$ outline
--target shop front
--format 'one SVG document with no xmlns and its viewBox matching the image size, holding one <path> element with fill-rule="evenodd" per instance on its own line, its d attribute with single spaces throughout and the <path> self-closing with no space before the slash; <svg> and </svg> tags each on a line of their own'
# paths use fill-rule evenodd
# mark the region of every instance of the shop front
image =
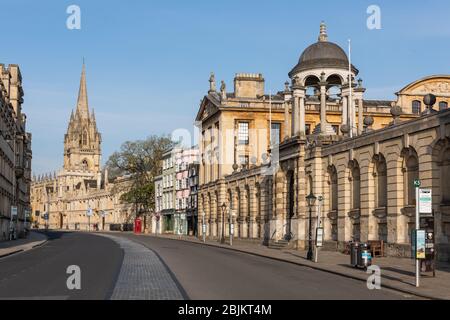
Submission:
<svg viewBox="0 0 450 320">
<path fill-rule="evenodd" d="M 183 213 L 177 213 L 173 216 L 175 217 L 174 222 L 174 233 L 178 235 L 187 235 L 188 231 L 188 229 L 187 216 L 185 212 Z"/>
</svg>

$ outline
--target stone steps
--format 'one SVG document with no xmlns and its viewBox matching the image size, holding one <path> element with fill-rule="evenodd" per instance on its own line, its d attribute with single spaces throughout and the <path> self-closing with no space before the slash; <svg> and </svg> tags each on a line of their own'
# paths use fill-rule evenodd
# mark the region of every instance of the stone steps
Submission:
<svg viewBox="0 0 450 320">
<path fill-rule="evenodd" d="M 286 249 L 289 247 L 289 241 L 285 240 L 280 240 L 276 241 L 270 241 L 269 246 L 267 246 L 271 249 L 279 250 Z"/>
</svg>

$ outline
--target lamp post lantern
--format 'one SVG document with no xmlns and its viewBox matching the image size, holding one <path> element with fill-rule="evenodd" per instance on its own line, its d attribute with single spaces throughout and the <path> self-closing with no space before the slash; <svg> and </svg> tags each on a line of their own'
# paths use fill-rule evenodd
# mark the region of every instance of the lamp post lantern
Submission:
<svg viewBox="0 0 450 320">
<path fill-rule="evenodd" d="M 311 192 L 306 198 L 308 207 L 309 207 L 309 231 L 308 248 L 307 259 L 311 261 L 313 260 L 312 238 L 312 207 L 314 206 L 317 199 L 315 195 Z"/>
<path fill-rule="evenodd" d="M 225 244 L 225 212 L 227 207 L 225 203 L 223 203 L 221 207 L 222 211 L 222 226 L 221 237 L 221 241 L 220 239 L 221 244 Z"/>
</svg>

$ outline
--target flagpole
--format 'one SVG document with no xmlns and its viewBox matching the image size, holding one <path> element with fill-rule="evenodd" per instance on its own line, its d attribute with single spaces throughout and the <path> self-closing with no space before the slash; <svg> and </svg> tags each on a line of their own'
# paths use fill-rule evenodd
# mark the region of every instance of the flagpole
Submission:
<svg viewBox="0 0 450 320">
<path fill-rule="evenodd" d="M 350 128 L 350 136 L 352 139 L 353 135 L 353 129 L 354 123 L 353 125 L 355 114 L 354 116 L 353 101 L 353 92 L 352 83 L 351 62 L 351 39 L 348 40 L 349 61 L 349 96 L 348 111 L 347 113 L 350 118 L 348 123 Z"/>
<path fill-rule="evenodd" d="M 272 93 L 270 90 L 269 97 L 269 107 L 270 111 L 269 112 L 270 116 L 269 120 L 270 130 L 270 135 L 269 139 L 270 147 L 272 147 Z"/>
</svg>

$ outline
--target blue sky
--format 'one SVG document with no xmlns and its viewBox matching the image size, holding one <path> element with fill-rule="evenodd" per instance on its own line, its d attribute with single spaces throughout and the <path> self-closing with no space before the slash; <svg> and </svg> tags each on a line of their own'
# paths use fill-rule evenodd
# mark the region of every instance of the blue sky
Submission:
<svg viewBox="0 0 450 320">
<path fill-rule="evenodd" d="M 33 171 L 37 174 L 62 168 L 63 140 L 71 110 L 76 103 L 82 58 L 86 59 L 88 88 L 90 107 L 95 109 L 99 129 L 103 136 L 103 161 L 126 140 L 140 139 L 152 134 L 170 133 L 177 128 L 192 129 L 199 102 L 208 89 L 209 73 L 214 71 L 219 82 L 223 79 L 231 90 L 234 74 L 238 72 L 262 72 L 266 80 L 266 91 L 276 92 L 282 89 L 288 73 L 297 62 L 302 51 L 317 39 L 320 21 L 327 21 L 329 40 L 339 44 L 346 50 L 347 39 L 352 38 L 353 62 L 358 68 L 367 88 L 366 98 L 381 99 L 393 99 L 395 92 L 408 83 L 430 74 L 450 74 L 450 28 L 448 24 L 450 4 L 447 0 L 427 1 L 343 1 L 201 0 L 65 1 L 59 0 L 48 1 L 0 0 L 3 30 L 0 63 L 16 63 L 21 67 L 25 92 L 24 112 L 28 114 L 28 130 L 33 133 Z M 366 27 L 367 7 L 374 4 L 381 8 L 382 30 L 370 30 Z M 81 7 L 81 30 L 66 29 L 67 7 L 73 4 Z"/>
</svg>

